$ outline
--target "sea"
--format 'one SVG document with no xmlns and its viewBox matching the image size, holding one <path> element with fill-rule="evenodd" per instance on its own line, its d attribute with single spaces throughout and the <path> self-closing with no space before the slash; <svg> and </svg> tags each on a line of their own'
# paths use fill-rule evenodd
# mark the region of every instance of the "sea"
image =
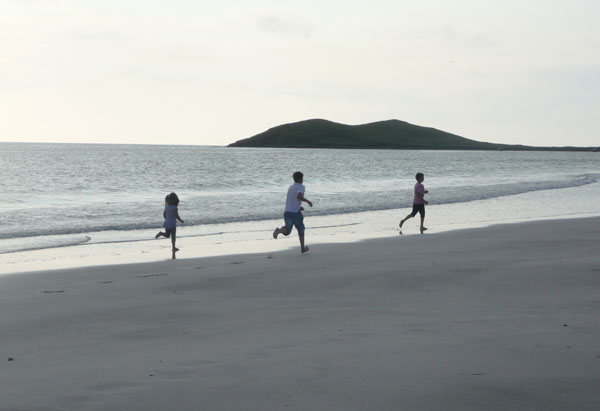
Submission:
<svg viewBox="0 0 600 411">
<path fill-rule="evenodd" d="M 494 224 L 547 219 L 600 216 L 600 152 L 439 151 L 315 149 L 237 148 L 209 146 L 72 144 L 0 143 L 0 273 L 98 263 L 150 261 L 170 258 L 169 240 L 154 240 L 154 234 L 161 228 L 165 195 L 175 191 L 180 199 L 179 212 L 185 223 L 178 228 L 179 258 L 187 258 L 252 250 L 264 252 L 298 246 L 295 234 L 275 242 L 271 234 L 276 225 L 281 225 L 286 192 L 295 171 L 303 171 L 306 196 L 315 206 L 304 211 L 307 243 L 355 241 L 368 238 L 400 235 L 398 221 L 411 211 L 416 172 L 425 173 L 427 234 Z M 419 221 L 417 217 L 406 223 L 401 235 L 418 234 Z"/>
</svg>

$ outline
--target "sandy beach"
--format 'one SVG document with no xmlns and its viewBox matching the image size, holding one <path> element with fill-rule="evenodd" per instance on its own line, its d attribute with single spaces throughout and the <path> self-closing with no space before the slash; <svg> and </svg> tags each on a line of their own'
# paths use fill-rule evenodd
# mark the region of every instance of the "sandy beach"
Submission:
<svg viewBox="0 0 600 411">
<path fill-rule="evenodd" d="M 0 411 L 117 410 L 600 410 L 600 217 L 513 224 L 435 234 L 403 236 L 342 244 L 318 244 L 305 256 L 295 248 L 277 252 L 28 273 L 0 276 Z"/>
</svg>

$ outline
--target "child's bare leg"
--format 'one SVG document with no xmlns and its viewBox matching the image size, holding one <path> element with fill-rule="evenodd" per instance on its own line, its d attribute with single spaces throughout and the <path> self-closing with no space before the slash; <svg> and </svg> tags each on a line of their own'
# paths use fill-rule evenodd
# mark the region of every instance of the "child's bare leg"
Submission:
<svg viewBox="0 0 600 411">
<path fill-rule="evenodd" d="M 155 236 L 155 239 L 157 239 L 162 236 L 165 237 L 167 237 L 166 233 L 162 232 L 158 232 Z"/>
<path fill-rule="evenodd" d="M 282 228 L 276 228 L 273 233 L 273 238 L 276 240 L 279 234 L 283 234 L 287 236 L 289 233 L 286 227 L 284 226 L 280 227 Z"/>
<path fill-rule="evenodd" d="M 399 226 L 401 229 L 405 221 L 413 217 L 412 213 L 408 215 L 399 223 Z"/>
<path fill-rule="evenodd" d="M 308 246 L 305 246 L 304 237 L 304 235 L 300 235 L 299 238 L 301 249 L 301 253 L 305 253 L 308 252 L 309 248 Z"/>
<path fill-rule="evenodd" d="M 421 223 L 420 230 L 421 234 L 424 234 L 422 233 L 428 229 L 425 227 L 424 226 L 424 216 L 422 216 L 421 219 Z"/>
<path fill-rule="evenodd" d="M 172 248 L 173 252 L 176 252 L 180 250 L 175 246 L 176 240 L 176 236 L 174 235 L 172 235 L 171 240 L 172 244 Z"/>
<path fill-rule="evenodd" d="M 179 249 L 175 247 L 176 240 L 176 236 L 174 235 L 171 236 L 172 248 L 172 259 L 176 259 L 176 255 L 175 255 L 178 250 L 179 252 Z"/>
</svg>

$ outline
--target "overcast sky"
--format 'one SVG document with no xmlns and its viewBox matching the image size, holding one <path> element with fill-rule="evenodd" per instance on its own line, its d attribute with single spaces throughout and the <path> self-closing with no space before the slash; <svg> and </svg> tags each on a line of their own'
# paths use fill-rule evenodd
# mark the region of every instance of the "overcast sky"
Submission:
<svg viewBox="0 0 600 411">
<path fill-rule="evenodd" d="M 353 125 L 394 118 L 483 141 L 537 145 L 600 145 L 600 1 L 447 0 L 292 1 L 172 0 L 0 0 L 0 141 L 102 142 L 225 145 L 283 123 L 318 117 Z"/>
</svg>

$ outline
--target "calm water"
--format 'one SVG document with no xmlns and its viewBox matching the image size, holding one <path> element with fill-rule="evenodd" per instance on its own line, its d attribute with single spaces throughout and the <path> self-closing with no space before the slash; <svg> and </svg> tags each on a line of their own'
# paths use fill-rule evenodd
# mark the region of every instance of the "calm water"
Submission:
<svg viewBox="0 0 600 411">
<path fill-rule="evenodd" d="M 580 202 L 573 189 L 600 185 L 600 153 L 533 152 L 336 150 L 298 149 L 252 149 L 219 147 L 0 143 L 1 190 L 0 211 L 0 253 L 54 246 L 64 246 L 97 241 L 101 233 L 110 232 L 112 241 L 134 241 L 148 238 L 147 230 L 161 227 L 164 196 L 171 191 L 177 192 L 181 200 L 180 212 L 192 234 L 194 227 L 217 226 L 224 223 L 256 221 L 279 218 L 282 213 L 286 190 L 294 170 L 305 172 L 306 196 L 315 203 L 310 215 L 342 215 L 356 212 L 404 208 L 411 204 L 414 175 L 418 170 L 425 173 L 430 205 L 437 205 L 499 199 L 508 196 L 552 190 L 564 190 L 564 195 L 554 196 L 552 201 Z M 589 211 L 600 212 L 600 204 L 591 204 Z"/>
</svg>

